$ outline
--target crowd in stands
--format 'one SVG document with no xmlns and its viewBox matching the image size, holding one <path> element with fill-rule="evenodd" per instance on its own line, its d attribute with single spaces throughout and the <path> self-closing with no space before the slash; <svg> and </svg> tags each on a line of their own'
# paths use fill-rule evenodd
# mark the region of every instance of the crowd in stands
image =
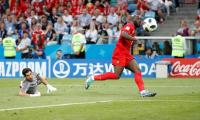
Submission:
<svg viewBox="0 0 200 120">
<path fill-rule="evenodd" d="M 72 45 L 72 40 L 75 35 L 81 33 L 84 37 L 85 41 L 83 40 L 80 42 L 83 44 L 113 44 L 117 42 L 117 38 L 120 33 L 120 29 L 123 25 L 127 23 L 127 19 L 129 15 L 135 15 L 140 21 L 146 17 L 155 17 L 158 23 L 162 24 L 165 20 L 165 16 L 170 14 L 171 9 L 179 7 L 179 0 L 0 0 L 0 43 L 7 35 L 11 35 L 16 41 L 17 48 L 16 50 L 26 54 L 21 58 L 46 58 L 44 51 L 45 47 L 50 45 L 57 44 L 61 45 L 63 44 Z M 180 29 L 178 29 L 178 32 L 182 32 L 185 36 L 190 35 L 200 35 L 200 30 L 194 29 L 200 27 L 200 23 L 199 21 L 200 17 L 200 12 L 198 12 L 197 20 L 195 22 L 195 27 L 190 34 L 188 29 L 188 25 L 185 21 L 181 21 Z M 156 50 L 158 52 L 155 54 L 162 54 L 159 47 L 156 42 L 154 47 L 148 48 L 147 52 Z M 137 29 L 137 35 L 148 35 L 139 26 Z M 143 45 L 141 50 L 144 51 L 147 49 Z M 165 51 L 167 55 L 170 51 Z"/>
</svg>

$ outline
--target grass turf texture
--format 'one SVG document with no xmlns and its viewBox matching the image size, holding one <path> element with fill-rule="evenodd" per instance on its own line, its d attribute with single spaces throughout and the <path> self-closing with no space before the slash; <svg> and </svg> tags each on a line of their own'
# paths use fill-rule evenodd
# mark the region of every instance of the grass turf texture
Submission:
<svg viewBox="0 0 200 120">
<path fill-rule="evenodd" d="M 200 79 L 144 79 L 146 88 L 152 91 L 155 91 L 159 94 L 153 98 L 140 98 L 136 86 L 132 79 L 123 79 L 123 78 L 117 81 L 113 81 L 95 82 L 88 91 L 84 89 L 84 83 L 83 79 L 50 79 L 49 82 L 59 90 L 54 93 L 46 94 L 46 86 L 40 85 L 38 89 L 42 93 L 42 97 L 21 97 L 17 96 L 18 91 L 19 79 L 0 79 L 0 120 L 27 120 L 25 119 L 33 120 L 37 119 L 38 120 L 200 120 Z M 6 109 L 14 109 L 12 110 L 4 110 Z M 28 109 L 27 107 L 33 107 Z"/>
</svg>

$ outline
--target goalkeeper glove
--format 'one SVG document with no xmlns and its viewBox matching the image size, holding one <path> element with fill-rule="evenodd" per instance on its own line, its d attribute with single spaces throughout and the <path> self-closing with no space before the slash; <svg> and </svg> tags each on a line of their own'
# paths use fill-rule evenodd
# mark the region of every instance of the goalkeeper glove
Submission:
<svg viewBox="0 0 200 120">
<path fill-rule="evenodd" d="M 45 85 L 47 86 L 47 93 L 53 92 L 57 90 L 58 89 L 49 84 Z"/>
</svg>

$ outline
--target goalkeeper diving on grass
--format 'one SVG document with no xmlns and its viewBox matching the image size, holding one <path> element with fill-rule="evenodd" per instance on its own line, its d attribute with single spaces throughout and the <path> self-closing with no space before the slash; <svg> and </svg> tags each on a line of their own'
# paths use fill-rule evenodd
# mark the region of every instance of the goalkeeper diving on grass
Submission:
<svg viewBox="0 0 200 120">
<path fill-rule="evenodd" d="M 40 76 L 39 74 L 32 72 L 33 71 L 29 68 L 25 68 L 22 71 L 23 76 L 24 74 L 24 79 L 25 80 L 21 81 L 20 86 L 20 90 L 18 95 L 21 96 L 25 96 L 36 97 L 41 96 L 41 93 L 37 90 L 38 84 L 39 86 L 42 82 L 47 88 L 47 93 L 53 92 L 57 90 L 58 89 L 49 84 L 45 76 Z"/>
</svg>

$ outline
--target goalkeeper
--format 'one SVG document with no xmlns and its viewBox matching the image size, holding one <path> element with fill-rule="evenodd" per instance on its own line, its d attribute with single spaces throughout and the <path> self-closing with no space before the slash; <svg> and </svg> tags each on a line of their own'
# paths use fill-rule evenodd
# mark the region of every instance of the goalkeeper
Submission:
<svg viewBox="0 0 200 120">
<path fill-rule="evenodd" d="M 23 74 L 25 78 L 22 82 L 21 80 L 20 87 L 19 96 L 27 96 L 34 97 L 41 96 L 41 93 L 37 90 L 37 86 L 42 83 L 47 87 L 47 93 L 53 92 L 57 90 L 56 88 L 49 84 L 45 77 L 42 76 L 42 78 L 39 74 L 32 72 L 33 71 L 29 68 L 25 68 L 22 70 L 22 74 Z"/>
</svg>

